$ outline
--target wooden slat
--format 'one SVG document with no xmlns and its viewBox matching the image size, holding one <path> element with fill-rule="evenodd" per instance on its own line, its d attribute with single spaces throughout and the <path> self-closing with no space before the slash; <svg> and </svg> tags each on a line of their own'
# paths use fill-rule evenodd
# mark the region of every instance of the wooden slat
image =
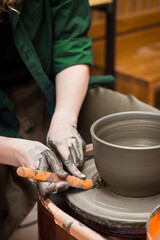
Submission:
<svg viewBox="0 0 160 240">
<path fill-rule="evenodd" d="M 153 42 L 157 42 L 160 41 L 160 27 L 155 27 L 157 28 L 149 29 L 151 30 L 146 29 L 142 31 L 130 33 L 130 34 L 119 36 L 116 37 L 116 67 L 121 65 L 128 61 L 127 58 L 132 55 L 134 55 L 138 48 L 152 44 Z M 106 39 L 102 38 L 97 40 L 93 40 L 92 49 L 93 47 L 93 52 L 94 64 L 97 69 L 98 67 L 98 71 L 100 74 L 100 67 L 103 70 L 105 62 L 105 40 Z"/>
<path fill-rule="evenodd" d="M 142 9 L 146 9 L 147 7 L 147 5 L 146 0 L 141 0 L 142 4 Z"/>
<path fill-rule="evenodd" d="M 152 0 L 151 4 L 152 8 L 155 8 L 157 5 L 157 0 Z"/>
<path fill-rule="evenodd" d="M 122 14 L 120 15 L 123 15 L 128 13 L 128 0 L 123 0 L 122 3 L 122 7 L 121 5 L 122 10 Z"/>
<path fill-rule="evenodd" d="M 111 3 L 113 0 L 89 0 L 90 7 L 91 6 L 95 6 L 105 4 Z"/>
<path fill-rule="evenodd" d="M 131 15 L 125 16 L 126 15 L 117 17 L 116 26 L 116 33 L 121 33 L 125 32 L 129 31 L 128 32 L 135 29 L 139 29 L 143 27 L 148 27 L 152 25 L 159 24 L 160 24 L 160 8 L 153 8 L 155 9 L 151 9 L 148 11 L 146 10 L 145 12 L 141 11 L 139 13 L 139 11 Z"/>
<path fill-rule="evenodd" d="M 116 41 L 116 65 L 118 65 L 121 63 L 119 62 L 126 61 L 125 58 L 131 55 L 135 55 L 135 51 L 137 51 L 137 49 L 143 46 L 147 46 L 153 43 L 153 42 L 157 42 L 160 41 L 160 26 L 157 27 L 149 29 L 145 29 L 145 30 L 132 33 L 121 36 L 117 36 Z"/>
<path fill-rule="evenodd" d="M 147 9 L 151 9 L 152 7 L 152 0 L 147 0 Z"/>
<path fill-rule="evenodd" d="M 160 24 L 160 8 L 155 8 L 148 11 L 142 12 L 138 12 L 135 14 L 134 15 L 122 16 L 121 15 L 117 17 L 116 24 L 116 34 L 118 34 L 128 32 L 135 30 L 141 29 L 147 26 L 147 27 L 151 27 L 149 26 Z M 94 20 L 89 31 L 89 36 L 90 36 L 97 39 L 100 38 L 105 37 L 106 32 L 105 31 L 105 17 L 102 17 L 102 19 Z"/>
<path fill-rule="evenodd" d="M 141 11 L 142 9 L 142 4 L 141 0 L 137 0 L 137 11 Z"/>
<path fill-rule="evenodd" d="M 132 0 L 132 13 L 135 12 L 137 12 L 137 0 Z"/>
<path fill-rule="evenodd" d="M 157 1 L 157 5 L 159 8 L 160 5 L 160 1 L 158 0 Z"/>
<path fill-rule="evenodd" d="M 160 73 L 159 69 L 160 63 L 160 56 L 155 59 L 151 56 L 146 57 L 140 56 L 135 57 L 135 52 L 144 45 L 144 47 L 157 41 L 160 41 L 160 0 L 117 0 L 116 23 L 116 70 L 118 73 L 118 77 L 122 74 L 121 76 L 120 85 L 123 86 L 121 90 L 127 88 L 127 80 L 123 82 L 123 77 L 130 80 L 130 84 L 128 88 L 133 91 L 131 93 L 134 94 L 137 92 L 141 96 L 141 100 L 147 102 L 149 97 L 154 93 L 148 94 L 148 84 L 150 89 L 155 88 L 157 80 L 157 85 L 159 88 L 159 83 Z M 105 65 L 105 45 L 106 47 L 105 39 L 106 35 L 105 26 L 105 16 L 102 16 L 102 18 L 98 18 L 93 21 L 89 34 L 93 39 L 93 50 L 94 66 L 91 70 L 91 75 L 100 75 L 104 73 Z M 153 99 L 149 101 L 152 105 L 154 101 Z M 130 93 L 126 89 L 126 91 L 122 93 Z M 101 0 L 97 0 L 98 4 Z M 159 50 L 157 49 L 155 52 L 157 51 L 157 55 Z M 154 66 L 153 68 L 152 63 Z"/>
<path fill-rule="evenodd" d="M 116 1 L 116 16 L 123 14 L 122 13 L 122 6 L 123 0 L 118 0 L 120 1 Z"/>
</svg>

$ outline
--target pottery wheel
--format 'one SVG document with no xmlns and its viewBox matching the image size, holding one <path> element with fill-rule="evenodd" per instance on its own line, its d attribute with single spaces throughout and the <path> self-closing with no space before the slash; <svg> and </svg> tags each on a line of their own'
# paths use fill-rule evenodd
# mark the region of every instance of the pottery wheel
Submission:
<svg viewBox="0 0 160 240">
<path fill-rule="evenodd" d="M 131 228 L 138 229 L 145 229 L 145 225 L 148 218 L 150 214 L 155 207 L 160 204 L 160 194 L 155 195 L 150 197 L 138 198 L 123 197 L 112 192 L 108 189 L 107 185 L 98 189 L 83 190 L 71 189 L 66 191 L 65 195 L 67 202 L 72 209 L 77 213 L 83 217 L 95 223 L 101 224 L 110 227 L 116 227 L 123 229 L 123 228 L 128 229 L 126 228 L 133 229 Z M 93 159 L 86 161 L 84 168 L 82 170 L 83 173 L 86 174 L 87 178 L 95 180 L 98 176 L 98 173 L 94 163 Z"/>
</svg>

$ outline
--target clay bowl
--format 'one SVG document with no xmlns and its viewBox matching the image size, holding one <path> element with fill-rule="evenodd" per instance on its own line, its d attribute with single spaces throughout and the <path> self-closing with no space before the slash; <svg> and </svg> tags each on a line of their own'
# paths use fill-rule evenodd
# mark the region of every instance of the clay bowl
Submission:
<svg viewBox="0 0 160 240">
<path fill-rule="evenodd" d="M 131 197 L 144 197 L 156 194 L 160 192 L 160 114 L 144 112 L 122 112 L 120 113 L 112 114 L 104 117 L 96 121 L 91 127 L 91 133 L 93 144 L 93 148 L 95 163 L 98 171 L 101 176 L 108 185 L 109 188 L 114 192 L 121 195 Z"/>
</svg>

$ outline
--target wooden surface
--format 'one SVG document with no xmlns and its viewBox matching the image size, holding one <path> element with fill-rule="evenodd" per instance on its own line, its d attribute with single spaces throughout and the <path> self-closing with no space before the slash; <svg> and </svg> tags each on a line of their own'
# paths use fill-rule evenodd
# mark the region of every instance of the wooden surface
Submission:
<svg viewBox="0 0 160 240">
<path fill-rule="evenodd" d="M 39 194 L 38 197 L 38 219 L 39 231 L 39 235 L 38 240 L 96 240 L 94 239 L 101 240 L 123 240 L 125 239 L 120 237 L 112 236 L 106 236 L 106 239 L 105 237 L 100 235 L 95 232 L 95 236 L 89 237 L 91 236 L 87 235 L 87 231 L 84 227 L 83 223 L 79 222 L 80 223 L 78 224 L 82 226 L 82 232 L 84 231 L 86 235 L 86 237 L 74 237 L 70 232 L 70 230 L 69 223 L 70 218 L 68 216 L 68 221 L 64 222 L 61 227 L 57 222 L 54 211 L 50 211 L 52 210 L 47 206 L 52 205 L 54 209 L 55 204 L 49 199 L 43 199 Z M 73 225 L 74 227 L 76 220 L 77 222 L 76 217 L 73 221 Z M 61 223 L 62 222 L 66 219 L 60 219 Z M 132 240 L 130 239 L 132 238 L 127 239 L 124 240 Z M 76 229 L 73 231 L 76 232 Z M 61 211 L 59 208 L 59 212 Z"/>
<path fill-rule="evenodd" d="M 130 35 L 122 36 L 117 39 L 117 43 L 116 76 L 116 90 L 124 94 L 131 94 L 135 96 L 140 100 L 153 106 L 158 106 L 160 102 L 156 102 L 156 95 L 160 86 L 160 30 L 160 26 L 157 27 L 137 32 Z M 122 48 L 118 48 L 119 45 Z"/>
<path fill-rule="evenodd" d="M 121 0 L 116 2 L 117 6 L 116 17 L 116 57 L 115 67 L 116 73 L 116 90 L 122 93 L 135 95 L 138 99 L 155 106 L 160 105 L 160 101 L 158 97 L 160 85 L 160 34 L 160 1 L 150 0 L 145 0 L 141 1 L 137 0 Z M 94 67 L 91 68 L 91 75 L 101 75 L 105 73 L 105 33 L 105 15 L 101 12 L 91 10 L 93 19 L 91 28 L 89 34 L 93 39 L 93 47 Z"/>
<path fill-rule="evenodd" d="M 65 229 L 61 228 L 58 224 L 55 223 L 54 219 L 54 215 L 48 208 L 48 202 L 50 202 L 49 200 L 45 200 L 40 198 L 40 195 L 38 195 L 38 217 L 39 235 L 39 240 L 76 240 L 78 239 L 69 234 L 68 233 Z"/>
<path fill-rule="evenodd" d="M 155 9 L 145 10 L 145 13 L 142 11 L 132 14 L 124 15 L 117 16 L 117 22 L 116 31 L 118 34 L 136 30 L 141 29 L 145 27 L 149 27 L 160 23 L 160 9 L 158 8 L 153 8 Z"/>
<path fill-rule="evenodd" d="M 116 36 L 117 38 L 120 34 L 125 33 L 129 36 L 131 34 L 130 30 L 133 33 L 138 30 L 138 29 L 143 30 L 147 27 L 151 27 L 154 25 L 158 25 L 160 22 L 160 8 L 153 8 L 155 9 L 145 10 L 145 14 L 144 12 L 140 12 L 132 14 L 122 15 L 117 15 L 116 18 Z M 104 38 L 105 36 L 105 23 L 106 25 L 105 15 L 103 12 L 93 11 L 92 9 L 92 25 L 89 31 L 89 35 L 90 35 L 94 38 Z"/>
<path fill-rule="evenodd" d="M 111 3 L 113 0 L 89 0 L 90 6 L 98 6 L 99 5 Z"/>
</svg>

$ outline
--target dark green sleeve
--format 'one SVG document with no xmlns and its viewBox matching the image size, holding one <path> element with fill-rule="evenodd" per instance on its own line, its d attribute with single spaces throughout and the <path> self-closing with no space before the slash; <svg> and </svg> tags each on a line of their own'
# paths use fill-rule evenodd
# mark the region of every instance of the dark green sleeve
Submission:
<svg viewBox="0 0 160 240">
<path fill-rule="evenodd" d="M 90 11 L 88 0 L 52 0 L 52 11 L 53 33 L 53 68 L 54 74 L 56 74 L 67 67 L 78 64 L 87 64 L 92 65 L 92 60 L 91 39 L 87 35 L 91 20 Z"/>
</svg>

